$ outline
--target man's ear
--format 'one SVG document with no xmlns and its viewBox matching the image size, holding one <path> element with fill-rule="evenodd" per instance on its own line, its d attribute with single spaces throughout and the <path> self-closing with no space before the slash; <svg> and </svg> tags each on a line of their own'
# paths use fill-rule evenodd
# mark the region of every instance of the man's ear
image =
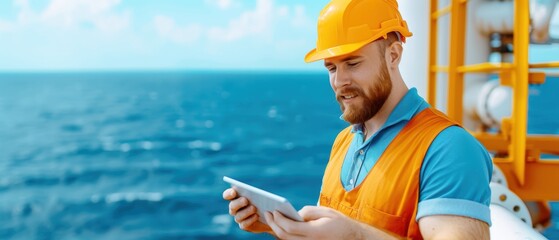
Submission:
<svg viewBox="0 0 559 240">
<path fill-rule="evenodd" d="M 391 68 L 398 68 L 402 56 L 403 50 L 402 42 L 398 41 L 394 41 L 387 49 L 388 52 L 387 52 L 386 56 L 388 57 L 387 61 L 387 65 Z"/>
</svg>

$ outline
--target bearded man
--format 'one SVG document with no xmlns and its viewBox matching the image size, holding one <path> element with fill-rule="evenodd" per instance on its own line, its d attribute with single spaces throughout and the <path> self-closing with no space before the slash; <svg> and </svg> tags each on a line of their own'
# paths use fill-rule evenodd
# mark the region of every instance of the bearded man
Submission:
<svg viewBox="0 0 559 240">
<path fill-rule="evenodd" d="M 433 108 L 419 96 L 415 88 L 408 89 L 400 73 L 399 68 L 405 40 L 412 35 L 400 14 L 396 0 L 333 0 L 324 8 L 319 18 L 317 47 L 306 55 L 306 62 L 322 60 L 329 73 L 330 83 L 343 112 L 341 118 L 352 124 L 339 133 L 333 145 L 329 161 L 324 174 L 318 206 L 307 206 L 299 211 L 305 222 L 290 220 L 277 211 L 259 217 L 255 208 L 245 197 L 238 197 L 233 189 L 224 190 L 223 199 L 230 200 L 229 211 L 242 230 L 254 232 L 267 232 L 284 239 L 489 239 L 490 211 L 490 189 L 489 184 L 492 172 L 492 161 L 486 150 L 474 137 L 443 114 Z M 266 219 L 268 226 L 258 221 L 262 217 Z"/>
</svg>

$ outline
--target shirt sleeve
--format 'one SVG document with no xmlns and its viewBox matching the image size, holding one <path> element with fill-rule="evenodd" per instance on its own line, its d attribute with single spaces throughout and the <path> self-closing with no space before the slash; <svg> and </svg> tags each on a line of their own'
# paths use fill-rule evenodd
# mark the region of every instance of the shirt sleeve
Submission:
<svg viewBox="0 0 559 240">
<path fill-rule="evenodd" d="M 489 184 L 493 169 L 492 161 L 486 149 L 470 134 L 463 128 L 456 126 L 451 126 L 440 133 L 434 140 L 427 152 L 420 172 L 420 189 L 418 209 L 416 221 L 423 217 L 433 215 L 458 215 L 478 219 L 491 225 L 490 212 L 489 207 L 491 196 Z"/>
</svg>

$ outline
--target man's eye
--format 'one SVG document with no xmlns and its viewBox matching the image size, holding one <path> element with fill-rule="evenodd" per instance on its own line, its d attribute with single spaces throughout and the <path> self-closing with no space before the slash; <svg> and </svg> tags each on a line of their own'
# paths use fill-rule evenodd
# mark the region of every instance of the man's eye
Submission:
<svg viewBox="0 0 559 240">
<path fill-rule="evenodd" d="M 336 71 L 336 68 L 335 67 L 331 67 L 327 69 L 329 70 L 328 71 L 332 73 Z"/>
<path fill-rule="evenodd" d="M 353 67 L 359 65 L 360 62 L 356 62 L 352 63 L 348 63 L 347 65 Z"/>
</svg>

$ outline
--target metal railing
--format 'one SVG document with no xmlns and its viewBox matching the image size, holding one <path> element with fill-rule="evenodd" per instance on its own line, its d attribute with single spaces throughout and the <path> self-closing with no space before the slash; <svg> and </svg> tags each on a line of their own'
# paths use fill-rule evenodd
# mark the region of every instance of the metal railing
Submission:
<svg viewBox="0 0 559 240">
<path fill-rule="evenodd" d="M 559 159 L 541 160 L 539 154 L 544 153 L 559 154 L 559 137 L 555 135 L 527 135 L 528 98 L 529 84 L 542 84 L 545 80 L 545 72 L 530 71 L 531 69 L 554 68 L 559 68 L 559 62 L 533 63 L 528 63 L 529 39 L 529 0 L 514 0 L 514 41 L 513 63 L 493 63 L 487 62 L 470 65 L 464 65 L 466 48 L 467 0 L 451 0 L 450 5 L 439 9 L 438 0 L 430 0 L 430 12 L 428 85 L 427 100 L 432 106 L 436 106 L 437 80 L 437 73 L 444 72 L 448 74 L 448 80 L 447 115 L 459 123 L 463 122 L 464 75 L 471 73 L 497 73 L 500 77 L 500 84 L 512 87 L 512 116 L 502 120 L 501 128 L 498 133 L 492 133 L 482 130 L 471 132 L 487 149 L 498 153 L 493 160 L 502 170 L 509 182 L 509 188 L 524 200 L 559 200 Z M 437 57 L 438 49 L 438 19 L 450 13 L 449 66 L 438 65 Z"/>
</svg>

